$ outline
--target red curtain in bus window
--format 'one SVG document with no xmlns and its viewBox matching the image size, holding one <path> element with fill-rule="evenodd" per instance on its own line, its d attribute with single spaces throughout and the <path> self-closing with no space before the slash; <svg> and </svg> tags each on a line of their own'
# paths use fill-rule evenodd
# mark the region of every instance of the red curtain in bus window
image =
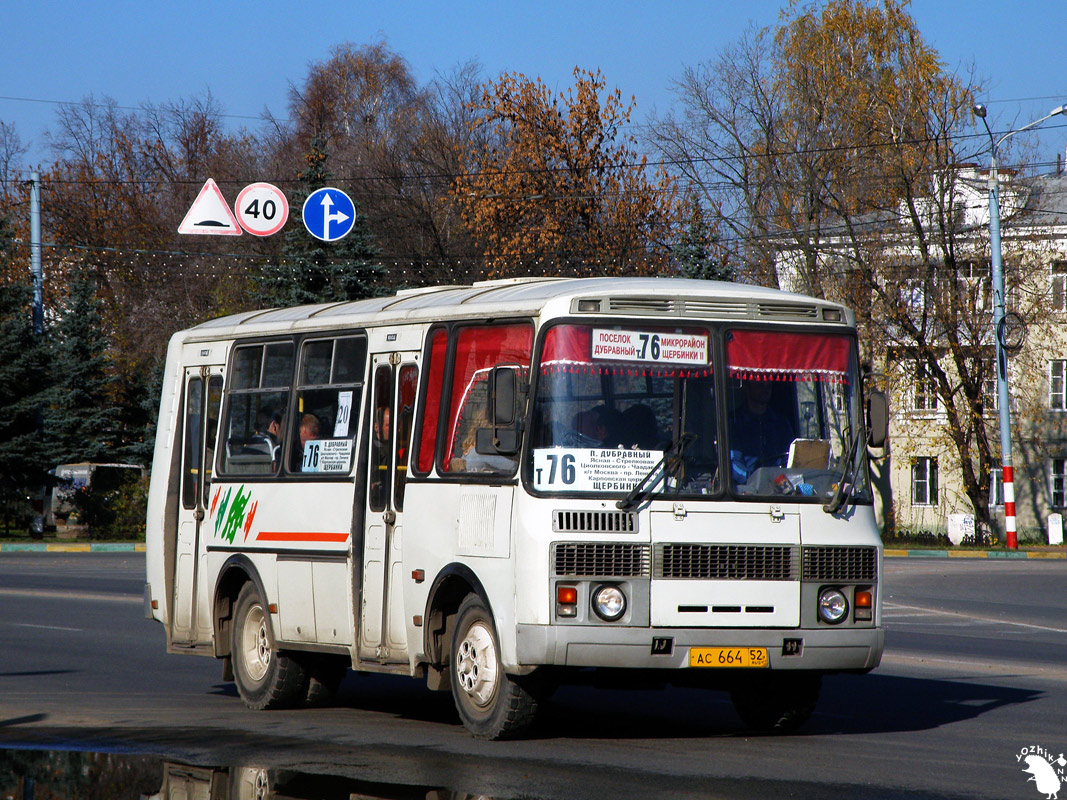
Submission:
<svg viewBox="0 0 1067 800">
<path fill-rule="evenodd" d="M 471 420 L 476 415 L 486 415 L 484 393 L 479 392 L 493 367 L 500 365 L 519 365 L 527 369 L 530 363 L 532 344 L 532 326 L 524 323 L 517 324 L 472 326 L 459 328 L 456 336 L 454 368 L 452 379 L 449 423 L 447 437 L 448 446 L 443 465 L 446 472 L 457 446 L 456 433 L 461 421 Z"/>
<path fill-rule="evenodd" d="M 546 334 L 541 356 L 540 373 L 544 375 L 555 373 L 573 373 L 627 375 L 653 375 L 659 377 L 696 377 L 707 376 L 712 373 L 712 364 L 696 367 L 673 364 L 668 361 L 658 363 L 650 360 L 612 360 L 592 359 L 592 326 L 558 325 L 551 328 Z M 677 334 L 702 337 L 710 342 L 708 330 L 701 328 L 682 329 L 642 328 L 641 333 L 668 335 Z"/>
<path fill-rule="evenodd" d="M 748 380 L 815 380 L 833 382 L 846 382 L 849 371 L 851 344 L 850 337 L 810 333 L 735 330 L 727 333 L 726 346 L 727 371 L 730 376 Z"/>
<path fill-rule="evenodd" d="M 422 418 L 419 443 L 415 461 L 419 473 L 425 474 L 430 472 L 433 466 L 435 446 L 442 395 L 447 339 L 447 332 L 443 328 L 434 330 L 427 369 L 427 388 L 424 411 Z"/>
</svg>

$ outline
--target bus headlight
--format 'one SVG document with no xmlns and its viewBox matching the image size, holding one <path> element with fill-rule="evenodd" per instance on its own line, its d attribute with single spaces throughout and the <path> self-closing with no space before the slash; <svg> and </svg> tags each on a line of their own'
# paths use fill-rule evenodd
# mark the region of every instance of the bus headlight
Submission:
<svg viewBox="0 0 1067 800">
<path fill-rule="evenodd" d="M 849 606 L 848 600 L 842 592 L 832 587 L 821 590 L 818 599 L 818 616 L 825 622 L 829 624 L 837 624 L 847 617 Z"/>
<path fill-rule="evenodd" d="M 618 586 L 612 585 L 602 585 L 595 590 L 592 596 L 592 606 L 597 616 L 606 621 L 611 622 L 616 621 L 624 615 L 626 610 L 626 596 Z"/>
</svg>

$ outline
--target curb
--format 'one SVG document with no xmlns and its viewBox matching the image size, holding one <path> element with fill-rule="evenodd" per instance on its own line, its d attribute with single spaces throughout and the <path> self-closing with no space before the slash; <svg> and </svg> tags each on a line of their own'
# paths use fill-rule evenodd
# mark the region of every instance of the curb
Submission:
<svg viewBox="0 0 1067 800">
<path fill-rule="evenodd" d="M 900 558 L 904 557 L 923 558 L 971 558 L 995 560 L 1010 560 L 1049 559 L 1062 560 L 1067 559 L 1067 552 L 1023 551 L 959 551 L 937 550 L 914 550 L 884 549 L 884 556 L 888 558 Z"/>
<path fill-rule="evenodd" d="M 75 544 L 15 543 L 0 543 L 0 552 L 54 552 L 71 553 L 94 552 L 145 552 L 145 543 L 93 543 Z"/>
</svg>

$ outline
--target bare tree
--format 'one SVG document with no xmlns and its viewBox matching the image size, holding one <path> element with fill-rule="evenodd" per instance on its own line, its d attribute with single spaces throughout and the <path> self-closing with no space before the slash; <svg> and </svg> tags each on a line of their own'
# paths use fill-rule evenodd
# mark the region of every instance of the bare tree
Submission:
<svg viewBox="0 0 1067 800">
<path fill-rule="evenodd" d="M 986 228 L 978 211 L 982 204 L 981 176 L 970 166 L 983 142 L 965 134 L 974 128 L 971 107 L 977 84 L 972 75 L 945 72 L 935 51 L 925 43 L 902 0 L 833 0 L 818 8 L 793 9 L 776 29 L 750 32 L 712 63 L 686 70 L 676 87 L 682 111 L 655 121 L 649 134 L 667 160 L 678 163 L 686 178 L 702 195 L 722 230 L 731 232 L 736 250 L 752 279 L 846 302 L 857 310 L 865 356 L 898 387 L 895 397 L 936 404 L 939 434 L 977 518 L 986 523 L 996 430 L 989 392 L 993 371 Z"/>
<path fill-rule="evenodd" d="M 19 194 L 18 187 L 23 178 L 23 172 L 20 163 L 28 151 L 28 146 L 23 144 L 17 132 L 14 124 L 0 120 L 0 210 L 9 208 Z"/>
</svg>

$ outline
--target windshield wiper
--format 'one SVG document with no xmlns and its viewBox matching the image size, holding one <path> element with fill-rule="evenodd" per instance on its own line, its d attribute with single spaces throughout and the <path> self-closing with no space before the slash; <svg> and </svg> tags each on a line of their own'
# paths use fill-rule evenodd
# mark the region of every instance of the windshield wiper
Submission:
<svg viewBox="0 0 1067 800">
<path fill-rule="evenodd" d="M 682 433 L 664 452 L 664 456 L 633 488 L 625 497 L 616 503 L 617 509 L 628 510 L 636 506 L 650 494 L 653 488 L 659 481 L 660 472 L 665 479 L 674 475 L 682 464 L 682 457 L 685 451 L 697 438 L 696 434 L 688 433 Z"/>
<path fill-rule="evenodd" d="M 850 479 L 855 469 L 856 453 L 860 436 L 854 435 L 849 447 L 845 465 L 838 482 L 836 490 L 828 503 L 824 504 L 823 509 L 826 513 L 834 514 L 844 506 L 851 496 L 853 488 Z"/>
</svg>

